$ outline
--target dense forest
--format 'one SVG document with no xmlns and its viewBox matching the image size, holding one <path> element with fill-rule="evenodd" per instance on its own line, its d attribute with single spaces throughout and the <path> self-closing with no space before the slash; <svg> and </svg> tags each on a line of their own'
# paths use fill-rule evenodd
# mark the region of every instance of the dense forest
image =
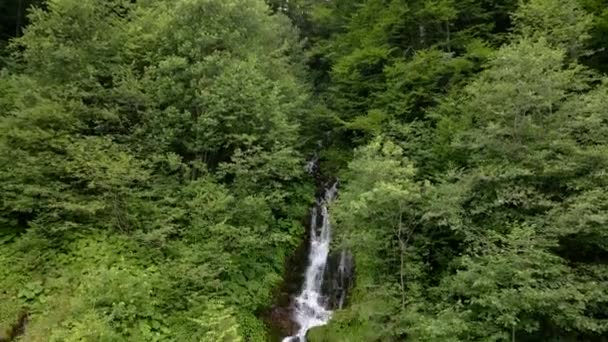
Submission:
<svg viewBox="0 0 608 342">
<path fill-rule="evenodd" d="M 0 341 L 275 341 L 294 332 L 278 331 L 269 312 L 302 267 L 296 265 L 308 238 L 306 223 L 323 180 L 339 179 L 339 196 L 329 204 L 333 229 L 332 250 L 348 250 L 355 259 L 355 280 L 344 307 L 334 311 L 328 324 L 308 331 L 310 342 L 425 341 L 608 342 L 608 0 L 5 0 L 0 3 Z M 307 174 L 306 164 L 314 155 L 319 172 Z"/>
</svg>

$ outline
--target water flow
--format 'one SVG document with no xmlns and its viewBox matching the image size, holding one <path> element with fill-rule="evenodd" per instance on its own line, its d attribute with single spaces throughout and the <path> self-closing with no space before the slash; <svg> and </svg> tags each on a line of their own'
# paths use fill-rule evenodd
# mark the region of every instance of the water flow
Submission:
<svg viewBox="0 0 608 342">
<path fill-rule="evenodd" d="M 327 309 L 327 302 L 322 293 L 323 277 L 328 257 L 331 238 L 331 228 L 330 219 L 328 211 L 328 205 L 334 198 L 337 192 L 337 182 L 331 187 L 325 190 L 323 196 L 317 200 L 317 205 L 312 209 L 310 229 L 310 251 L 308 256 L 309 262 L 305 274 L 305 280 L 300 294 L 295 299 L 294 319 L 299 325 L 299 329 L 296 335 L 283 339 L 283 342 L 305 342 L 305 337 L 308 330 L 314 327 L 325 325 L 329 321 L 332 312 Z M 319 227 L 319 221 L 322 225 Z"/>
</svg>

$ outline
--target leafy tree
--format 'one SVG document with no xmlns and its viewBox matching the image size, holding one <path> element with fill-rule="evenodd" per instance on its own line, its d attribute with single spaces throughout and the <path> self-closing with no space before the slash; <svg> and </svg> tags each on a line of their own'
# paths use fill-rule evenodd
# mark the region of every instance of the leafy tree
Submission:
<svg viewBox="0 0 608 342">
<path fill-rule="evenodd" d="M 351 163 L 337 209 L 337 224 L 345 244 L 354 250 L 359 271 L 352 306 L 325 327 L 311 335 L 318 341 L 365 336 L 365 340 L 462 341 L 602 341 L 608 328 L 606 316 L 598 313 L 606 310 L 605 238 L 601 232 L 603 199 L 599 194 L 605 186 L 605 142 L 602 136 L 605 111 L 598 102 L 605 92 L 605 80 L 576 62 L 585 49 L 590 17 L 574 2 L 561 3 L 539 0 L 523 3 L 514 15 L 515 29 L 512 41 L 495 52 L 474 80 L 441 101 L 429 114 L 434 123 L 422 129 L 432 135 L 429 145 L 421 144 L 426 140 L 408 137 L 400 141 L 395 139 L 420 129 L 416 126 L 397 125 L 393 131 L 382 129 L 376 131 L 396 138 L 376 140 L 362 148 Z M 402 169 L 407 163 L 403 152 L 422 149 L 420 161 L 433 160 L 424 173 Z M 395 226 L 409 233 L 405 249 Z M 401 150 L 388 147 L 402 144 Z M 361 330 L 350 330 L 360 324 Z"/>
<path fill-rule="evenodd" d="M 24 0 L 1 3 L 0 56 L 0 289 L 0 339 L 15 338 L 30 341 L 263 341 L 271 338 L 260 316 L 274 301 L 274 290 L 282 286 L 285 263 L 306 237 L 301 221 L 313 203 L 314 183 L 304 172 L 304 158 L 314 152 L 321 165 L 316 184 L 336 174 L 340 179 L 340 196 L 330 209 L 336 226 L 334 248 L 348 248 L 356 257 L 356 283 L 345 309 L 336 311 L 329 325 L 311 331 L 311 341 L 605 341 L 608 330 L 607 236 L 608 84 L 604 51 L 606 15 L 604 0 L 455 1 L 449 0 L 288 0 L 141 0 L 49 0 L 44 3 Z"/>
<path fill-rule="evenodd" d="M 11 67 L 1 73 L 3 88 L 0 92 L 0 236 L 2 265 L 15 264 L 7 268 L 3 283 L 1 328 L 10 326 L 21 309 L 27 310 L 31 318 L 23 338 L 30 340 L 99 340 L 178 341 L 264 339 L 267 330 L 255 315 L 272 302 L 271 292 L 280 282 L 285 258 L 303 236 L 298 226 L 314 192 L 306 183 L 298 148 L 298 121 L 306 115 L 307 93 L 297 32 L 283 15 L 272 15 L 262 0 L 228 1 L 202 0 L 166 1 L 100 1 L 49 0 L 45 8 L 32 9 L 26 33 L 12 42 Z M 209 298 L 219 299 L 220 306 L 205 305 Z M 20 277 L 18 268 L 29 265 Z"/>
</svg>

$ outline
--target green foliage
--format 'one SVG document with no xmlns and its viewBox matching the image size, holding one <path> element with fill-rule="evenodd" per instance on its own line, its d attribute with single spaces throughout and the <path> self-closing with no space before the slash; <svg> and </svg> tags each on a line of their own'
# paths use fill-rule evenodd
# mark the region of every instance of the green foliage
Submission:
<svg viewBox="0 0 608 342">
<path fill-rule="evenodd" d="M 386 2 L 364 1 L 347 11 L 341 7 L 341 2 L 330 5 L 317 5 L 322 7 L 329 6 L 335 15 L 345 23 L 343 32 L 338 30 L 333 37 L 317 44 L 318 53 L 331 62 L 331 80 L 328 104 L 347 120 L 377 110 L 382 110 L 401 120 L 409 121 L 421 115 L 423 109 L 435 103 L 431 97 L 447 92 L 465 76 L 479 65 L 479 55 L 474 53 L 472 47 L 499 36 L 488 35 L 493 29 L 502 31 L 509 27 L 492 27 L 488 18 L 498 18 L 506 15 L 506 10 L 512 8 L 512 2 L 498 5 L 489 5 L 471 1 L 460 2 L 446 1 L 422 1 L 406 2 L 398 0 Z"/>
<path fill-rule="evenodd" d="M 592 19 L 592 26 L 589 33 L 590 37 L 588 49 L 593 50 L 593 53 L 585 57 L 584 62 L 592 67 L 605 73 L 608 69 L 607 68 L 608 63 L 606 63 L 608 56 L 608 51 L 603 48 L 606 44 L 608 37 L 606 34 L 608 31 L 608 3 L 604 0 L 581 0 L 580 3 L 584 9 L 593 14 Z"/>
<path fill-rule="evenodd" d="M 608 16 L 605 0 L 454 1 L 450 0 L 267 0 L 110 0 L 48 0 L 44 4 L 24 0 L 0 5 L 0 114 L 0 340 L 12 329 L 25 341 L 267 341 L 267 329 L 258 316 L 274 302 L 273 290 L 281 286 L 285 262 L 305 237 L 301 222 L 312 202 L 313 183 L 304 173 L 304 159 L 316 149 L 323 176 L 340 175 L 341 192 L 331 211 L 336 224 L 334 247 L 351 249 L 356 258 L 356 283 L 345 309 L 335 312 L 330 325 L 310 331 L 311 341 L 605 341 L 608 333 L 608 232 L 608 176 L 608 83 L 605 51 Z M 24 313 L 29 318 L 24 330 L 18 329 Z"/>
<path fill-rule="evenodd" d="M 513 16 L 515 25 L 511 40 L 492 53 L 484 53 L 484 70 L 455 83 L 448 95 L 426 104 L 425 123 L 390 123 L 369 131 L 380 136 L 358 149 L 349 167 L 339 201 L 333 209 L 341 243 L 354 251 L 357 262 L 357 283 L 350 307 L 335 316 L 330 325 L 311 333 L 312 341 L 354 340 L 387 341 L 604 341 L 608 329 L 606 317 L 606 262 L 604 196 L 606 163 L 605 112 L 606 77 L 594 73 L 576 61 L 585 53 L 591 18 L 576 2 L 540 1 L 523 2 Z M 452 58 L 440 57 L 443 51 L 418 53 L 396 78 L 405 85 L 412 77 L 450 70 Z M 382 108 L 408 109 L 410 104 L 438 92 L 419 84 L 381 92 L 393 95 Z M 433 60 L 426 68 L 414 69 L 416 57 Z M 471 58 L 466 69 L 473 73 L 477 67 Z"/>
<path fill-rule="evenodd" d="M 299 225 L 314 192 L 307 183 L 298 146 L 298 122 L 307 114 L 308 93 L 303 77 L 302 57 L 296 31 L 283 15 L 272 15 L 262 0 L 106 1 L 49 0 L 44 8 L 32 9 L 25 34 L 11 42 L 10 68 L 1 71 L 0 110 L 0 238 L 1 289 L 0 327 L 3 331 L 13 325 L 22 310 L 31 316 L 22 339 L 30 341 L 212 341 L 265 340 L 266 328 L 255 315 L 272 303 L 271 291 L 280 284 L 285 259 L 303 237 Z"/>
<path fill-rule="evenodd" d="M 573 1 L 558 2 L 545 0 L 535 0 L 523 4 L 514 16 L 516 27 L 519 34 L 528 37 L 544 38 L 566 50 L 574 57 L 580 55 L 582 47 L 585 42 L 589 37 L 588 33 L 592 22 L 592 16 L 586 13 L 577 2 Z"/>
<path fill-rule="evenodd" d="M 190 318 L 193 322 L 201 326 L 205 332 L 200 341 L 242 341 L 241 337 L 238 334 L 238 327 L 236 322 L 229 311 L 220 303 L 210 303 L 202 314 L 200 318 Z"/>
</svg>

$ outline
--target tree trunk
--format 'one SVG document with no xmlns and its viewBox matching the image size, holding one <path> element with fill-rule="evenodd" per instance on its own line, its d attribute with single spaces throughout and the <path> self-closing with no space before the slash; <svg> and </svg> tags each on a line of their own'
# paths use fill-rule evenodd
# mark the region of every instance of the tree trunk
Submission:
<svg viewBox="0 0 608 342">
<path fill-rule="evenodd" d="M 421 46 L 424 47 L 424 46 L 426 42 L 426 30 L 424 26 L 425 25 L 420 24 L 419 27 L 419 37 Z"/>
<path fill-rule="evenodd" d="M 450 52 L 451 52 L 450 40 L 451 38 L 450 25 L 449 21 L 446 21 L 446 39 L 447 51 Z"/>
<path fill-rule="evenodd" d="M 23 0 L 18 0 L 18 4 L 17 8 L 16 19 L 15 36 L 18 37 L 21 35 L 22 20 L 23 14 Z"/>
<path fill-rule="evenodd" d="M 399 217 L 398 230 L 397 235 L 399 244 L 400 264 L 400 277 L 401 299 L 401 303 L 403 309 L 405 306 L 405 287 L 404 264 L 404 254 L 406 246 L 402 238 L 402 213 L 400 209 Z"/>
</svg>

